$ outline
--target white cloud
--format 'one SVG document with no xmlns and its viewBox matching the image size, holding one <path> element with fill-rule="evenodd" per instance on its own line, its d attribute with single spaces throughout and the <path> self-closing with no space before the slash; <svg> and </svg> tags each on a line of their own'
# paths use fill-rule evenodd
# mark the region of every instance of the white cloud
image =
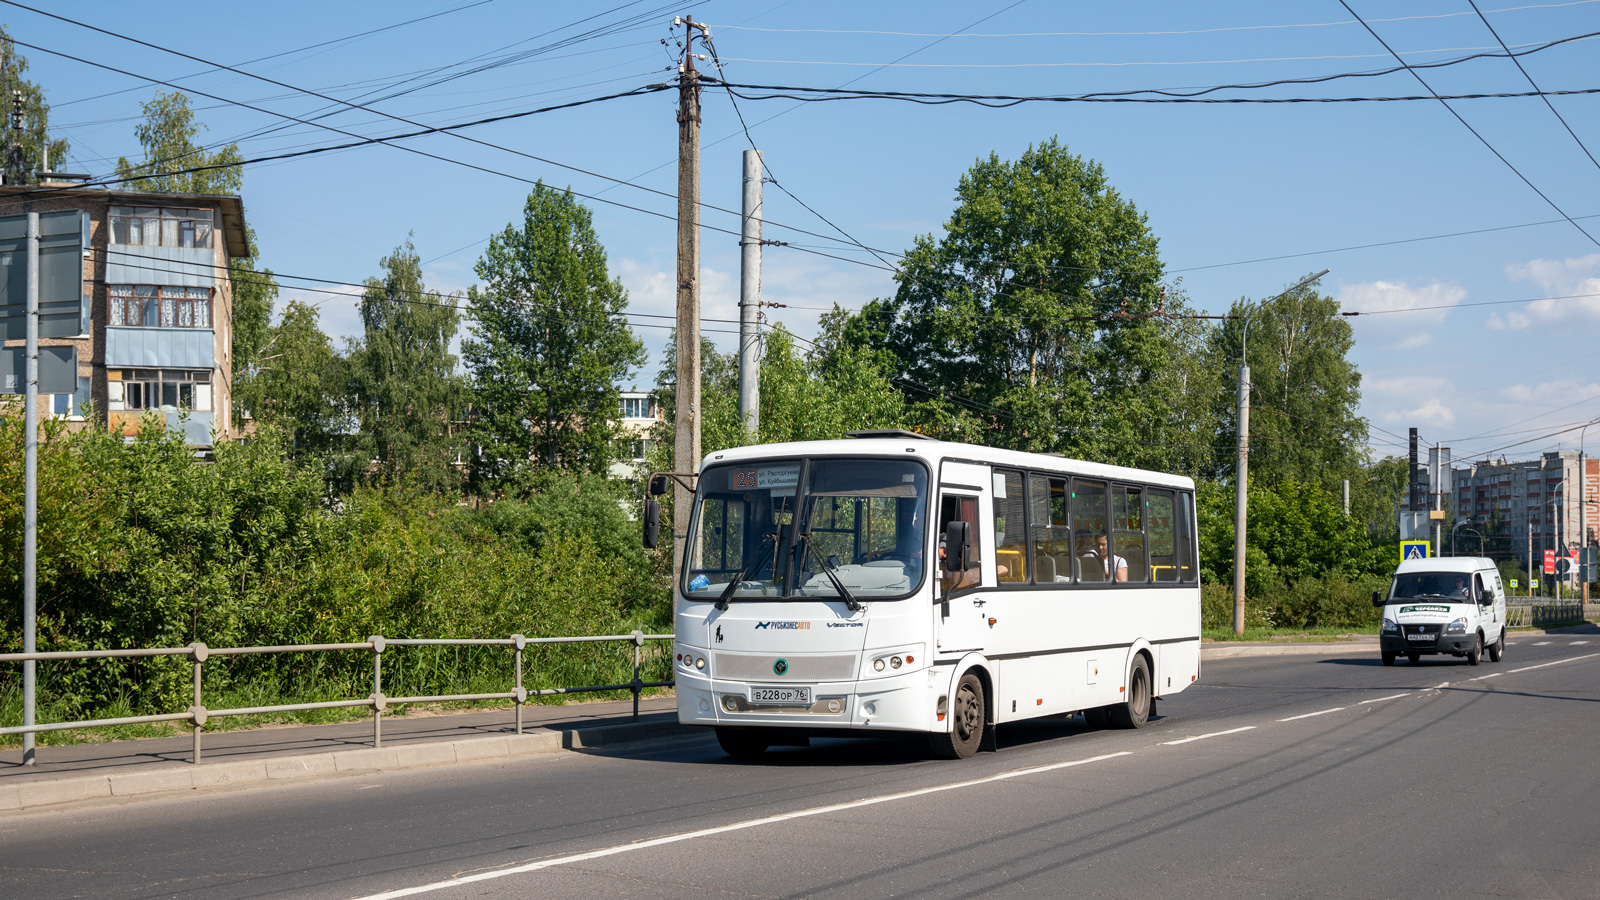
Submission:
<svg viewBox="0 0 1600 900">
<path fill-rule="evenodd" d="M 1520 330 L 1535 326 L 1548 326 L 1567 321 L 1600 320 L 1600 253 L 1560 260 L 1538 259 L 1505 267 L 1509 280 L 1528 282 L 1548 296 L 1520 307 L 1520 312 L 1508 313 L 1502 323 L 1492 314 L 1489 327 Z"/>
<path fill-rule="evenodd" d="M 1384 347 L 1401 350 L 1417 348 L 1431 344 L 1436 330 L 1443 322 L 1452 308 L 1466 298 L 1467 292 L 1459 286 L 1440 282 L 1414 288 L 1403 282 L 1376 281 L 1342 286 L 1337 295 L 1342 310 L 1363 313 L 1352 321 L 1367 336 L 1380 342 Z M 1393 315 L 1366 316 L 1374 313 L 1405 313 Z"/>
</svg>

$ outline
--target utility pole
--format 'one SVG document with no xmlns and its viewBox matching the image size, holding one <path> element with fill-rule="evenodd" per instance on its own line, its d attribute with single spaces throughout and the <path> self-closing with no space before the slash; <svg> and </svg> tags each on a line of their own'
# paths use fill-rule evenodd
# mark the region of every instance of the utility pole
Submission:
<svg viewBox="0 0 1600 900">
<path fill-rule="evenodd" d="M 678 113 L 678 215 L 676 285 L 676 350 L 674 472 L 697 474 L 701 459 L 701 406 L 699 198 L 699 137 L 701 120 L 699 75 L 695 69 L 694 41 L 697 29 L 703 34 L 706 26 L 692 22 L 692 18 L 674 19 L 674 26 L 681 23 L 687 29 L 679 80 L 680 98 Z M 684 479 L 675 479 L 673 515 L 673 585 L 680 584 L 693 494 L 686 488 Z"/>
<path fill-rule="evenodd" d="M 758 339 L 758 321 L 761 283 L 762 242 L 763 164 L 761 153 L 753 148 L 743 151 L 740 320 L 739 384 L 738 411 L 744 430 L 754 441 L 759 433 L 759 396 L 760 362 Z"/>
<path fill-rule="evenodd" d="M 24 654 L 37 653 L 36 640 L 38 477 L 38 435 L 39 423 L 38 400 L 39 354 L 39 262 L 40 234 L 39 215 L 28 201 L 24 206 L 26 211 L 27 273 L 27 315 L 25 353 L 25 485 L 23 601 Z M 36 661 L 26 659 L 23 663 L 23 726 L 36 725 Z M 32 766 L 36 764 L 35 734 L 27 731 L 23 736 L 22 765 Z"/>
</svg>

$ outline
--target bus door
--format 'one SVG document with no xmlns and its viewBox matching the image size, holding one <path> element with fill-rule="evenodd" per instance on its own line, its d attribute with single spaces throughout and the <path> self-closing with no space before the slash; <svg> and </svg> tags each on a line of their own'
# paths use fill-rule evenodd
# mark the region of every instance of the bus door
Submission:
<svg viewBox="0 0 1600 900">
<path fill-rule="evenodd" d="M 947 572 L 940 563 L 935 562 L 935 645 L 940 655 L 983 650 L 989 633 L 987 605 L 990 598 L 982 587 L 980 496 L 977 488 L 959 487 L 946 484 L 940 490 L 935 541 L 942 542 L 951 521 L 967 521 L 970 541 L 965 569 Z M 946 548 L 941 546 L 934 558 L 939 561 L 945 556 Z"/>
</svg>

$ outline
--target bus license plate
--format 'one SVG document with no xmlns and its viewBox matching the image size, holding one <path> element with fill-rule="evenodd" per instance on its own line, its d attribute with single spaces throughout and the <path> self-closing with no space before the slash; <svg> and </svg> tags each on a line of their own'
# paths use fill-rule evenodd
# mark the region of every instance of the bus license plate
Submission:
<svg viewBox="0 0 1600 900">
<path fill-rule="evenodd" d="M 752 705 L 809 706 L 813 702 L 811 686 L 751 686 L 750 691 L 750 701 Z"/>
</svg>

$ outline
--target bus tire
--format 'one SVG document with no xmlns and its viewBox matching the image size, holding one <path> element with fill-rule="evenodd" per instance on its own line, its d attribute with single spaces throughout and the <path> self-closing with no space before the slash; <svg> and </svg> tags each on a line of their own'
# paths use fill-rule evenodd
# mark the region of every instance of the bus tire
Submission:
<svg viewBox="0 0 1600 900">
<path fill-rule="evenodd" d="M 1083 715 L 1086 727 L 1097 730 L 1108 728 L 1110 723 L 1107 707 L 1097 707 L 1084 710 Z"/>
<path fill-rule="evenodd" d="M 770 744 L 770 739 L 764 729 L 717 726 L 715 730 L 717 740 L 722 749 L 731 757 L 742 759 L 758 758 L 764 754 Z"/>
<path fill-rule="evenodd" d="M 929 735 L 930 750 L 936 757 L 946 759 L 970 758 L 976 754 L 983 739 L 986 725 L 986 707 L 982 685 L 977 676 L 969 672 L 961 677 L 950 705 L 951 727 L 948 732 L 937 732 Z"/>
<path fill-rule="evenodd" d="M 1152 696 L 1149 672 L 1144 656 L 1138 655 L 1135 659 L 1129 678 L 1126 701 L 1109 707 L 1107 711 L 1114 726 L 1121 729 L 1136 729 L 1144 726 L 1148 720 Z"/>
</svg>

